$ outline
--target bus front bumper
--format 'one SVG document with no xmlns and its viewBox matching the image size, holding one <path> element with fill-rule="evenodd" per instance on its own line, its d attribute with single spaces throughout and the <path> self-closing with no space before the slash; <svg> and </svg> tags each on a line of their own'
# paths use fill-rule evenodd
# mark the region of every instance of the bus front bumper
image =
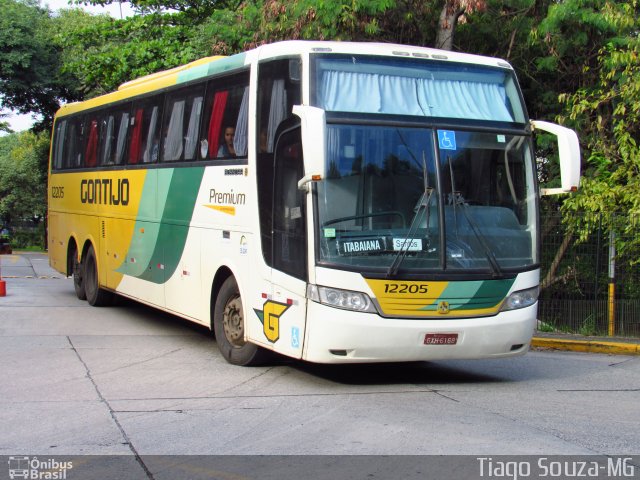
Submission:
<svg viewBox="0 0 640 480">
<path fill-rule="evenodd" d="M 398 362 L 431 360 L 496 358 L 522 355 L 528 351 L 536 323 L 537 303 L 529 307 L 500 313 L 490 317 L 455 319 L 400 319 L 384 318 L 375 314 L 359 313 L 332 308 L 315 302 L 308 302 L 307 321 L 303 359 L 311 362 L 328 363 Z M 431 340 L 435 337 L 443 339 L 443 344 L 430 344 L 427 335 Z"/>
</svg>

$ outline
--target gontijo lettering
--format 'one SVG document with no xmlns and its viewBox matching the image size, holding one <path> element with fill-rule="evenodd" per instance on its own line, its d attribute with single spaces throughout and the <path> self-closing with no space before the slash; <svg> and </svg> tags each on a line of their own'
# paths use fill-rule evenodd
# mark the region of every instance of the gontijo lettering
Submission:
<svg viewBox="0 0 640 480">
<path fill-rule="evenodd" d="M 124 206 L 128 205 L 130 196 L 129 194 L 130 188 L 129 180 L 125 178 L 116 181 L 106 178 L 101 179 L 82 179 L 80 186 L 80 199 L 82 203 L 92 204 L 115 205 L 120 205 Z"/>
</svg>

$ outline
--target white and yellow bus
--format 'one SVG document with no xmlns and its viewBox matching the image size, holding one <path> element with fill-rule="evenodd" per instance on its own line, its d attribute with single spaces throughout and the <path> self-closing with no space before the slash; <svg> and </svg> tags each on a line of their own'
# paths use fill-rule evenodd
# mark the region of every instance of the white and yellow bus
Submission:
<svg viewBox="0 0 640 480">
<path fill-rule="evenodd" d="M 410 46 L 366 43 L 292 41 L 273 44 L 228 57 L 212 57 L 124 84 L 114 93 L 62 107 L 55 118 L 49 177 L 49 250 L 52 267 L 73 278 L 77 296 L 95 306 L 108 304 L 116 293 L 212 328 L 225 360 L 242 365 L 259 363 L 269 351 L 314 362 L 333 363 L 520 356 L 528 350 L 536 320 L 539 274 L 538 187 L 532 137 L 534 128 L 554 133 L 559 144 L 563 192 L 578 187 L 580 158 L 576 133 L 558 125 L 529 121 L 512 66 L 502 60 Z"/>
</svg>

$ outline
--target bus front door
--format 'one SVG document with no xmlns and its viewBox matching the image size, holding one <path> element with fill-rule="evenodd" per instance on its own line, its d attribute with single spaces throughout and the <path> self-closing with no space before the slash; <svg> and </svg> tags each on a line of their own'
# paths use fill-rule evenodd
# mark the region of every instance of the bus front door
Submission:
<svg viewBox="0 0 640 480">
<path fill-rule="evenodd" d="M 291 124 L 290 128 L 284 127 L 276 138 L 273 190 L 272 231 L 272 294 L 270 299 L 271 321 L 267 321 L 267 316 L 265 311 L 264 332 L 276 351 L 298 359 L 302 357 L 306 315 L 307 255 L 306 204 L 305 195 L 297 187 L 297 182 L 304 174 L 304 169 L 301 136 L 299 122 Z"/>
</svg>

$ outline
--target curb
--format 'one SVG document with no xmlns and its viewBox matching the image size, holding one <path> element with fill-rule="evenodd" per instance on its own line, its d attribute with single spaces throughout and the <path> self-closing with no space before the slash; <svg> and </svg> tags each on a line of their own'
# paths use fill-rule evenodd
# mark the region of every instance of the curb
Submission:
<svg viewBox="0 0 640 480">
<path fill-rule="evenodd" d="M 582 352 L 611 354 L 622 355 L 640 355 L 640 345 L 631 343 L 609 342 L 602 341 L 576 340 L 558 339 L 542 337 L 534 337 L 530 345 L 534 348 L 541 348 Z"/>
</svg>

